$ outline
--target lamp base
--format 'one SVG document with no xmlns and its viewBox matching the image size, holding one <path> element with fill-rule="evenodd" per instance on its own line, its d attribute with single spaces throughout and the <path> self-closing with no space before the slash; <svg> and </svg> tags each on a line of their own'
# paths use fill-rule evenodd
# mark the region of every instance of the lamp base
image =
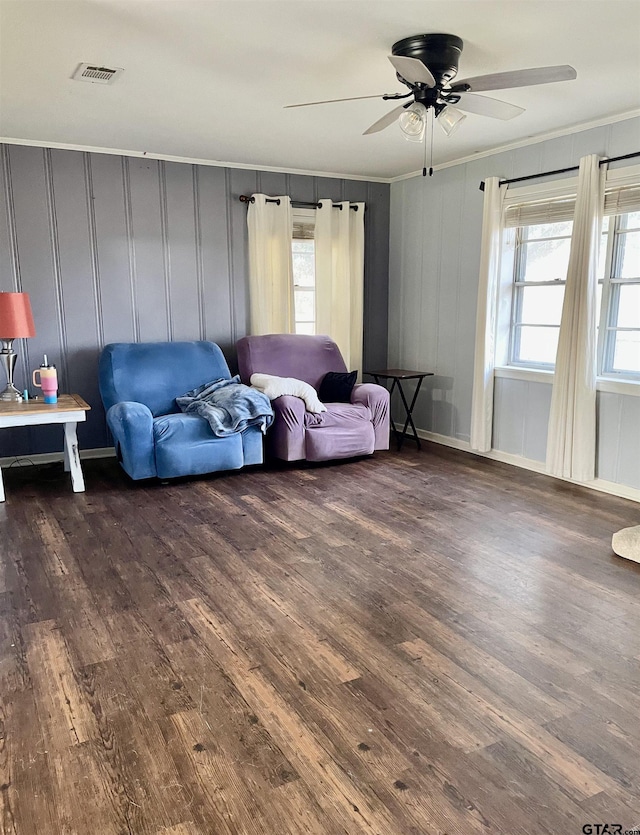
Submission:
<svg viewBox="0 0 640 835">
<path fill-rule="evenodd" d="M 0 352 L 0 363 L 4 366 L 7 379 L 7 386 L 0 394 L 0 402 L 13 402 L 21 400 L 22 396 L 13 383 L 14 371 L 17 355 L 13 349 L 13 338 L 0 338 L 2 349 Z"/>
<path fill-rule="evenodd" d="M 0 394 L 0 402 L 14 402 L 23 400 L 23 395 L 13 384 L 9 384 Z"/>
</svg>

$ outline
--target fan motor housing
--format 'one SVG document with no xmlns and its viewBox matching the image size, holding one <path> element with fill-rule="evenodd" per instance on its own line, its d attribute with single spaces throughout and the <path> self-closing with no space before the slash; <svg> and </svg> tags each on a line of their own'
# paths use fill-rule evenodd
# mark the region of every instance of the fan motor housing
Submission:
<svg viewBox="0 0 640 835">
<path fill-rule="evenodd" d="M 392 48 L 392 54 L 418 59 L 429 69 L 440 87 L 448 83 L 457 75 L 459 58 L 463 48 L 463 42 L 461 38 L 448 34 L 425 34 L 407 37 L 395 43 Z"/>
</svg>

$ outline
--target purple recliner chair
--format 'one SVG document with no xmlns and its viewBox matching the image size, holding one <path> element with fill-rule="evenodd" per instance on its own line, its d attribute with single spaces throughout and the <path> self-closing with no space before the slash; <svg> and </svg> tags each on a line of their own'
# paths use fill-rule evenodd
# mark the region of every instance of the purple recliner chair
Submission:
<svg viewBox="0 0 640 835">
<path fill-rule="evenodd" d="M 323 461 L 371 454 L 376 450 L 389 449 L 389 393 L 384 387 L 373 384 L 361 384 L 354 387 L 350 403 L 325 403 L 327 411 L 318 415 L 307 412 L 302 399 L 286 395 L 272 401 L 276 420 L 267 434 L 268 451 L 277 458 L 288 461 L 302 460 Z M 326 372 L 343 372 L 348 371 L 338 347 L 328 336 L 273 334 L 269 335 L 243 337 L 237 344 L 239 372 L 244 383 L 249 384 L 252 373 L 261 373 L 304 380 L 317 390 Z"/>
</svg>

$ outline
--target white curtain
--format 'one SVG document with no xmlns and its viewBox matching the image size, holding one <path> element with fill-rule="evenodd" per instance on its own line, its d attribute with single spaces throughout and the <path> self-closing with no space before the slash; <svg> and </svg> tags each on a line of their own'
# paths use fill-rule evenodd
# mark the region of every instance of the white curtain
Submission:
<svg viewBox="0 0 640 835">
<path fill-rule="evenodd" d="M 365 203 L 357 203 L 352 210 L 348 201 L 336 204 L 329 200 L 322 199 L 316 212 L 315 235 L 316 282 L 316 333 L 329 335 L 338 345 L 348 369 L 362 373 L 364 270 L 364 225 Z"/>
<path fill-rule="evenodd" d="M 549 421 L 546 461 L 546 471 L 553 475 L 580 481 L 589 481 L 595 478 L 596 437 L 596 317 L 597 267 L 604 199 L 604 170 L 600 170 L 599 159 L 595 154 L 580 159 L 572 238 L 562 314 Z"/>
<path fill-rule="evenodd" d="M 485 181 L 482 237 L 477 308 L 470 444 L 473 450 L 484 452 L 491 450 L 492 440 L 496 325 L 500 273 L 501 251 L 502 215 L 505 187 L 501 187 L 498 178 L 492 177 Z"/>
<path fill-rule="evenodd" d="M 265 194 L 254 194 L 248 208 L 247 218 L 249 243 L 250 333 L 256 335 L 275 333 L 293 333 L 295 328 L 292 255 L 291 246 L 293 226 L 291 202 L 288 196 L 267 199 Z"/>
</svg>

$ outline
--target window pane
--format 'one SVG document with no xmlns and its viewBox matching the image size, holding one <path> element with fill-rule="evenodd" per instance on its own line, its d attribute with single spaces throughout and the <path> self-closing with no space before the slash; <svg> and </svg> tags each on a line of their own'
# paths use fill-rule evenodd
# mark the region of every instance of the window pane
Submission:
<svg viewBox="0 0 640 835">
<path fill-rule="evenodd" d="M 525 324 L 554 325 L 560 325 L 564 293 L 564 284 L 557 286 L 548 286 L 526 287 L 520 290 L 521 298 L 520 321 Z"/>
<path fill-rule="evenodd" d="M 519 329 L 519 350 L 518 355 L 514 357 L 515 361 L 540 364 L 555 364 L 556 355 L 559 333 L 559 327 L 530 327 L 524 326 Z"/>
<path fill-rule="evenodd" d="M 565 221 L 561 222 L 533 225 L 523 227 L 523 238 L 529 239 L 567 236 L 571 235 L 573 221 Z"/>
<path fill-rule="evenodd" d="M 640 328 L 640 285 L 635 284 L 629 285 L 620 285 L 619 290 L 618 322 L 613 324 L 619 327 Z"/>
<path fill-rule="evenodd" d="M 613 366 L 613 371 L 626 371 L 640 374 L 640 331 L 618 331 L 616 335 Z"/>
<path fill-rule="evenodd" d="M 619 271 L 618 277 L 625 278 L 640 278 L 640 231 L 625 233 L 618 235 L 618 244 L 620 252 Z"/>
<path fill-rule="evenodd" d="M 522 244 L 522 270 L 517 280 L 526 281 L 542 281 L 565 280 L 568 266 L 570 246 L 570 239 L 540 241 Z"/>
<path fill-rule="evenodd" d="M 627 229 L 633 229 L 640 228 L 640 212 L 631 212 L 620 216 L 620 228 Z"/>
<path fill-rule="evenodd" d="M 597 278 L 600 280 L 604 279 L 606 266 L 607 246 L 607 234 L 605 231 L 601 237 L 600 246 L 598 256 Z"/>
<path fill-rule="evenodd" d="M 295 290 L 295 320 L 303 322 L 315 322 L 315 294 L 313 290 L 308 291 L 300 290 Z"/>
<path fill-rule="evenodd" d="M 295 330 L 296 334 L 315 335 L 315 327 L 314 323 L 302 322 L 296 322 L 295 326 Z"/>
<path fill-rule="evenodd" d="M 292 242 L 292 254 L 293 266 L 294 286 L 313 287 L 315 284 L 315 242 L 312 240 L 306 240 L 294 239 Z"/>
</svg>

